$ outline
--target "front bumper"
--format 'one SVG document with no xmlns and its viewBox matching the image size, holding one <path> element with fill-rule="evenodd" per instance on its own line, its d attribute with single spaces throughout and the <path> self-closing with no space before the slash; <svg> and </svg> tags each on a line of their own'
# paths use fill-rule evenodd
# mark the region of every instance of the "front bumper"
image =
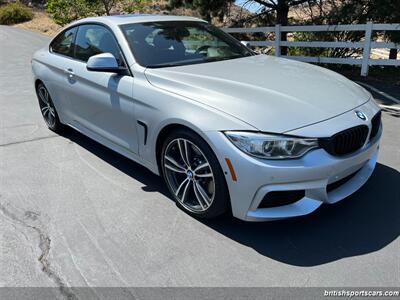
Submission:
<svg viewBox="0 0 400 300">
<path fill-rule="evenodd" d="M 324 203 L 335 203 L 349 196 L 361 187 L 369 178 L 375 167 L 379 150 L 379 142 L 382 132 L 381 128 L 376 137 L 359 150 L 349 155 L 337 157 L 329 154 L 324 149 L 318 149 L 311 151 L 300 159 L 286 160 L 263 160 L 249 156 L 238 149 L 220 132 L 210 133 L 209 137 L 213 142 L 222 168 L 225 173 L 231 199 L 232 212 L 235 217 L 248 221 L 261 221 L 274 220 L 305 215 L 314 211 Z M 305 190 L 305 196 L 297 202 L 283 206 L 268 208 L 258 208 L 261 202 L 266 194 L 272 191 L 290 191 L 293 190 Z M 353 177 L 335 189 L 327 191 L 327 186 L 344 178 L 354 173 Z M 236 173 L 237 181 L 232 180 L 229 168 L 226 164 L 225 158 L 229 158 Z"/>
</svg>

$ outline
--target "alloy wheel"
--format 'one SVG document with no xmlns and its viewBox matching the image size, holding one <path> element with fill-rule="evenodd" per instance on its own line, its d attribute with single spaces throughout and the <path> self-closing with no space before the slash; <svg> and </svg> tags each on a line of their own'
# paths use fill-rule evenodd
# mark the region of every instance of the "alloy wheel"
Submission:
<svg viewBox="0 0 400 300">
<path fill-rule="evenodd" d="M 42 115 L 49 127 L 54 127 L 56 123 L 56 117 L 55 108 L 53 104 L 49 94 L 47 90 L 43 85 L 39 85 L 38 90 L 38 94 L 40 107 Z"/>
<path fill-rule="evenodd" d="M 192 212 L 197 213 L 205 212 L 212 204 L 215 196 L 215 181 L 213 172 L 210 164 L 203 152 L 192 142 L 183 138 L 178 138 L 171 141 L 166 148 L 163 159 L 163 167 L 167 182 L 175 197 L 183 207 Z"/>
</svg>

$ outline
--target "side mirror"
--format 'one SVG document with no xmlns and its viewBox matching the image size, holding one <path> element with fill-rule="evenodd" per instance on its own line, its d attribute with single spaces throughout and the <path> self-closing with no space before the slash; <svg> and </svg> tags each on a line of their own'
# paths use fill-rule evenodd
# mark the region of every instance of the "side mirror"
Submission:
<svg viewBox="0 0 400 300">
<path fill-rule="evenodd" d="M 241 44 L 249 48 L 251 47 L 250 43 L 247 41 L 241 41 Z"/>
<path fill-rule="evenodd" d="M 123 73 L 127 70 L 126 69 L 122 67 L 118 66 L 118 63 L 115 57 L 110 53 L 103 53 L 101 54 L 95 55 L 89 58 L 89 59 L 86 66 L 88 71 L 100 72 L 119 73 L 117 74 Z"/>
</svg>

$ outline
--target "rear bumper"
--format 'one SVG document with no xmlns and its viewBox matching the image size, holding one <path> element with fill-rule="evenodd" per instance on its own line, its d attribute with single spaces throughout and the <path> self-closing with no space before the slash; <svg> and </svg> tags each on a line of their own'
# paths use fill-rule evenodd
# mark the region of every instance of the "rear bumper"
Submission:
<svg viewBox="0 0 400 300">
<path fill-rule="evenodd" d="M 300 159 L 276 161 L 258 159 L 248 156 L 234 146 L 220 133 L 213 133 L 210 137 L 218 146 L 216 150 L 222 167 L 225 172 L 231 199 L 232 211 L 234 216 L 247 221 L 266 221 L 301 216 L 311 213 L 324 203 L 335 203 L 347 197 L 359 189 L 369 178 L 375 167 L 379 150 L 379 141 L 382 132 L 382 128 L 376 137 L 361 149 L 349 155 L 338 157 L 332 156 L 322 149 L 317 149 L 310 152 Z M 283 206 L 267 208 L 258 208 L 265 195 L 272 191 L 290 191 L 292 190 L 305 190 L 305 196 L 296 202 Z M 233 181 L 224 158 L 229 158 L 236 172 L 237 181 Z M 349 176 L 355 173 L 350 179 L 334 189 L 327 191 L 327 186 Z"/>
</svg>

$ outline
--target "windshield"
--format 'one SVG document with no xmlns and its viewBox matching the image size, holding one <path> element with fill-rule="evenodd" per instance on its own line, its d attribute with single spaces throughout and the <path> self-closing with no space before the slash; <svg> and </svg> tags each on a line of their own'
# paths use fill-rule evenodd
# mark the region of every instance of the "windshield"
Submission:
<svg viewBox="0 0 400 300">
<path fill-rule="evenodd" d="M 238 58 L 253 55 L 252 51 L 244 46 L 238 41 L 221 30 L 205 22 L 187 21 L 164 21 L 160 22 L 155 22 L 137 23 L 121 25 L 121 28 L 128 42 L 137 62 L 144 67 L 153 68 L 167 67 L 190 64 L 194 64 Z"/>
</svg>

